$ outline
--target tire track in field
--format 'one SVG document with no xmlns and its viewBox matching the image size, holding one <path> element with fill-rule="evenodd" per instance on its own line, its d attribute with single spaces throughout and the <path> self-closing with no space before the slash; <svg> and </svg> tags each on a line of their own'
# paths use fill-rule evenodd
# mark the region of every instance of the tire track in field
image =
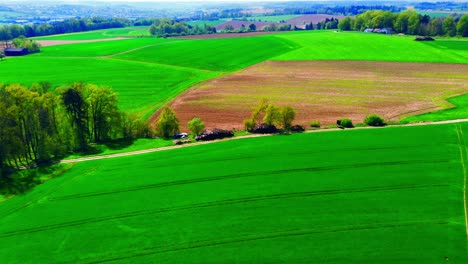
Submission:
<svg viewBox="0 0 468 264">
<path fill-rule="evenodd" d="M 148 210 L 138 211 L 117 215 L 106 216 L 73 221 L 38 227 L 0 233 L 0 237 L 8 237 L 18 235 L 27 234 L 69 227 L 113 220 L 150 215 L 179 211 L 207 208 L 228 205 L 262 201 L 280 199 L 284 199 L 302 197 L 307 197 L 327 195 L 334 195 L 350 193 L 358 193 L 405 190 L 412 189 L 437 188 L 451 186 L 446 184 L 433 184 L 431 185 L 414 185 L 392 186 L 347 189 L 341 190 L 327 190 L 304 192 L 291 193 L 275 194 L 269 195 L 248 197 L 235 199 L 231 199 L 180 206 L 155 209 L 156 210 Z"/>
<path fill-rule="evenodd" d="M 394 166 L 420 164 L 447 163 L 452 160 L 415 160 L 411 161 L 380 162 L 371 163 L 351 164 L 336 166 L 313 167 L 293 169 L 268 171 L 231 174 L 219 176 L 190 179 L 168 182 L 144 185 L 134 187 L 111 190 L 102 192 L 86 193 L 76 194 L 51 198 L 48 201 L 56 201 L 92 197 L 138 191 L 148 189 L 154 189 L 182 185 L 206 182 L 220 181 L 230 179 L 234 179 L 251 177 L 282 174 L 293 173 L 308 172 L 325 171 L 347 169 L 351 169 L 381 166 Z"/>
<path fill-rule="evenodd" d="M 465 229 L 467 238 L 468 240 L 468 213 L 466 196 L 467 182 L 467 166 L 466 166 L 468 154 L 467 151 L 467 147 L 464 139 L 463 130 L 461 126 L 460 125 L 456 125 L 456 129 L 459 145 L 460 154 L 464 180 L 463 181 L 463 193 L 464 211 L 465 225 Z"/>
<path fill-rule="evenodd" d="M 72 182 L 78 178 L 78 177 L 87 175 L 95 171 L 97 169 L 95 168 L 83 174 L 77 175 L 57 185 L 52 188 L 45 190 L 37 195 L 37 196 L 20 204 L 20 205 L 0 214 L 0 219 L 15 213 L 36 203 L 48 196 L 56 192 L 62 188 L 64 186 Z M 71 168 L 71 167 L 67 169 L 65 170 L 67 170 Z"/>
<path fill-rule="evenodd" d="M 177 244 L 151 247 L 138 250 L 129 251 L 125 252 L 120 256 L 104 259 L 91 258 L 82 260 L 81 263 L 93 264 L 100 263 L 105 263 L 125 260 L 140 257 L 194 249 L 249 242 L 261 240 L 265 240 L 312 235 L 332 233 L 339 233 L 359 231 L 364 231 L 380 229 L 392 229 L 419 226 L 432 225 L 447 225 L 448 221 L 444 219 L 429 219 L 427 220 L 396 222 L 389 222 L 370 225 L 340 226 L 336 226 L 328 227 L 328 230 L 323 230 L 316 228 L 291 230 L 272 232 L 253 235 L 248 235 L 233 237 L 229 237 L 213 240 L 201 240 Z"/>
</svg>

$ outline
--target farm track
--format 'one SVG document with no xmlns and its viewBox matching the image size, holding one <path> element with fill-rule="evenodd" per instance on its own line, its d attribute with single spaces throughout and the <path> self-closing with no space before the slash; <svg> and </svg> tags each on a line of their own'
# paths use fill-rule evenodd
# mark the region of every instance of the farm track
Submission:
<svg viewBox="0 0 468 264">
<path fill-rule="evenodd" d="M 276 194 L 261 196 L 248 197 L 235 199 L 231 199 L 181 206 L 162 208 L 151 210 L 138 211 L 117 215 L 92 218 L 62 223 L 51 225 L 0 233 L 0 237 L 8 237 L 18 235 L 27 234 L 51 230 L 100 222 L 112 220 L 158 214 L 177 211 L 181 211 L 205 208 L 227 205 L 262 201 L 280 199 L 284 199 L 302 197 L 307 197 L 329 195 L 335 195 L 353 193 L 380 192 L 385 191 L 394 191 L 429 188 L 437 188 L 451 186 L 446 184 L 431 184 L 429 185 L 413 185 L 391 186 L 346 189 L 342 190 L 326 190 L 305 192 L 291 193 Z"/>
<path fill-rule="evenodd" d="M 448 221 L 444 219 L 427 219 L 427 220 L 381 223 L 373 225 L 338 226 L 333 226 L 326 228 L 329 230 L 321 230 L 317 228 L 294 230 L 289 230 L 252 235 L 247 235 L 235 237 L 229 237 L 216 240 L 203 240 L 164 246 L 149 247 L 138 251 L 133 251 L 125 252 L 126 255 L 105 259 L 94 259 L 84 260 L 80 263 L 102 263 L 119 261 L 139 257 L 186 250 L 224 245 L 262 240 L 291 237 L 304 236 L 317 234 L 336 233 L 371 230 L 382 229 L 390 229 L 430 225 L 447 225 Z"/>
<path fill-rule="evenodd" d="M 122 157 L 138 155 L 169 150 L 189 147 L 193 147 L 201 145 L 210 144 L 221 142 L 229 140 L 237 140 L 249 138 L 272 136 L 271 134 L 253 134 L 255 135 L 250 135 L 221 140 L 201 142 L 194 143 L 186 145 L 181 145 L 148 149 L 144 150 L 135 151 L 120 153 L 104 155 L 96 156 L 89 156 L 87 157 L 63 160 L 58 163 L 62 164 L 82 162 L 105 159 Z M 372 129 L 386 129 L 394 127 L 407 127 L 414 126 L 437 125 L 452 124 L 468 122 L 468 119 L 459 119 L 457 120 L 451 120 L 435 122 L 415 123 L 409 124 L 395 125 L 384 127 L 360 127 L 351 129 L 351 130 Z M 325 129 L 321 130 L 310 130 L 304 133 L 324 133 L 334 131 L 342 131 L 342 129 Z"/>
<path fill-rule="evenodd" d="M 79 194 L 59 197 L 48 199 L 51 201 L 74 199 L 107 195 L 124 193 L 138 191 L 148 189 L 154 189 L 182 185 L 205 182 L 220 181 L 230 179 L 234 179 L 270 175 L 277 175 L 291 173 L 338 170 L 374 167 L 407 165 L 420 164 L 449 163 L 450 160 L 416 160 L 412 161 L 381 162 L 370 163 L 354 164 L 336 166 L 332 166 L 316 167 L 282 170 L 247 173 L 234 174 L 219 176 L 194 179 L 191 179 L 153 184 L 138 186 L 131 188 L 113 190 L 102 192 Z"/>
<path fill-rule="evenodd" d="M 465 229 L 467 238 L 468 240 L 468 212 L 466 194 L 467 196 L 467 178 L 468 174 L 467 169 L 467 163 L 468 155 L 467 146 L 464 139 L 463 130 L 461 126 L 457 125 L 456 128 L 457 135 L 459 143 L 459 148 L 460 152 L 461 162 L 463 173 L 463 195 L 464 209 L 465 225 Z"/>
</svg>

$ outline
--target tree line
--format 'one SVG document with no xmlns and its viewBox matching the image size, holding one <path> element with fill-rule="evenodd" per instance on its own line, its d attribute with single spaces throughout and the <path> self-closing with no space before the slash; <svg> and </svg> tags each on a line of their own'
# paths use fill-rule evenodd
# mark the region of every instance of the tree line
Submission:
<svg viewBox="0 0 468 264">
<path fill-rule="evenodd" d="M 432 18 L 426 15 L 419 14 L 414 10 L 408 10 L 401 13 L 393 13 L 388 11 L 374 10 L 372 11 L 368 11 L 353 18 L 349 17 L 342 19 L 338 24 L 338 28 L 341 30 L 347 30 L 362 31 L 368 28 L 389 28 L 399 33 L 414 35 L 433 36 L 454 36 L 458 35 L 464 37 L 468 37 L 468 15 L 458 16 L 451 16 L 436 18 Z"/>
<path fill-rule="evenodd" d="M 189 25 L 183 21 L 177 21 L 169 19 L 154 19 L 152 24 L 149 29 L 150 34 L 154 36 L 164 37 L 171 36 L 197 35 L 202 34 L 209 34 L 216 33 L 216 28 L 212 26 L 206 24 L 201 27 L 197 25 L 193 26 Z"/>
<path fill-rule="evenodd" d="M 76 83 L 52 90 L 49 83 L 39 83 L 27 87 L 17 84 L 6 85 L 0 84 L 0 144 L 0 173 L 4 176 L 17 169 L 38 164 L 46 164 L 75 152 L 87 151 L 91 143 L 99 143 L 119 139 L 130 139 L 151 136 L 152 131 L 147 122 L 141 120 L 135 116 L 119 111 L 117 104 L 118 100 L 117 94 L 109 88 L 90 84 Z"/>
<path fill-rule="evenodd" d="M 60 22 L 48 23 L 34 24 L 18 25 L 16 24 L 0 26 L 0 41 L 6 41 L 23 36 L 27 37 L 44 36 L 49 35 L 70 33 L 87 31 L 112 28 L 120 28 L 135 25 L 132 20 L 124 18 L 106 18 L 92 17 L 94 18 L 70 19 Z"/>
</svg>

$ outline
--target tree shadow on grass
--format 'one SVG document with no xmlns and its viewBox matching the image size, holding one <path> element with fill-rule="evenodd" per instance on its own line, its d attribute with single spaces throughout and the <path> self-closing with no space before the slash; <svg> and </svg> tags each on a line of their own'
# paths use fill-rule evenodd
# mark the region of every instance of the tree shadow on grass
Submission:
<svg viewBox="0 0 468 264">
<path fill-rule="evenodd" d="M 134 140 L 132 139 L 122 139 L 118 140 L 115 140 L 104 143 L 104 145 L 108 148 L 112 150 L 118 150 L 126 148 L 130 146 L 134 143 Z"/>
</svg>

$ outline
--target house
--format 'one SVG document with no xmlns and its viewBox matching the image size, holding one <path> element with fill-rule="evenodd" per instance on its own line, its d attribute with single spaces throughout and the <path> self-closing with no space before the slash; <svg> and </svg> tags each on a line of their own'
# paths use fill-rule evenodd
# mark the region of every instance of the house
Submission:
<svg viewBox="0 0 468 264">
<path fill-rule="evenodd" d="M 373 29 L 372 28 L 368 28 L 363 31 L 367 33 L 372 33 L 373 31 Z"/>
<path fill-rule="evenodd" d="M 380 30 L 380 33 L 387 34 L 392 34 L 394 33 L 392 29 L 390 28 L 384 28 Z"/>
<path fill-rule="evenodd" d="M 28 54 L 28 50 L 25 48 L 6 48 L 5 51 L 5 55 L 8 56 L 23 56 Z"/>
</svg>

